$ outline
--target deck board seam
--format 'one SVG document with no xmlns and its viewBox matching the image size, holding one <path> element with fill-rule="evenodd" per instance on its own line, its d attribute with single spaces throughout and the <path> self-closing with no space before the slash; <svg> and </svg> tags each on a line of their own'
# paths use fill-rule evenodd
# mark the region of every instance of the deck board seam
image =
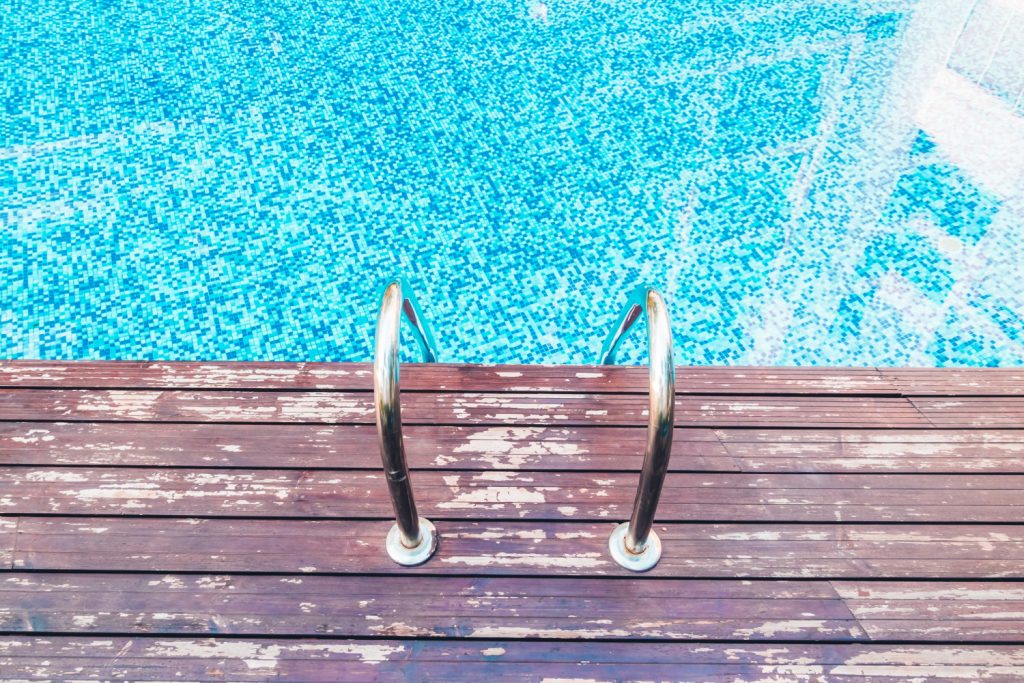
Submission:
<svg viewBox="0 0 1024 683">
<path fill-rule="evenodd" d="M 751 527 L 776 526 L 841 527 L 958 527 L 1024 527 L 1024 519 L 1016 521 L 988 521 L 956 520 L 937 521 L 925 520 L 886 520 L 876 521 L 854 520 L 756 520 L 746 519 L 734 520 L 711 518 L 707 519 L 664 520 L 656 521 L 656 526 L 662 527 L 703 526 L 721 525 Z M 355 522 L 377 523 L 392 521 L 390 516 L 280 516 L 175 514 L 135 514 L 107 513 L 93 514 L 57 512 L 7 512 L 0 514 L 0 519 L 71 519 L 78 520 L 92 518 L 110 520 L 211 520 L 261 522 Z M 553 524 L 583 526 L 605 525 L 614 526 L 618 521 L 600 517 L 586 519 L 572 518 L 460 517 L 437 517 L 447 523 L 481 525 L 503 525 L 511 528 Z"/>
<path fill-rule="evenodd" d="M 966 647 L 1024 647 L 1024 640 L 973 640 L 969 641 L 908 639 L 789 639 L 669 638 L 647 637 L 640 639 L 624 637 L 603 637 L 599 639 L 571 638 L 552 638 L 528 636 L 517 638 L 499 638 L 484 636 L 434 636 L 374 635 L 302 634 L 188 633 L 146 633 L 115 631 L 0 631 L 0 637 L 49 638 L 143 638 L 207 640 L 332 641 L 346 640 L 368 642 L 384 642 L 391 641 L 406 642 L 457 643 L 461 642 L 482 643 L 545 643 L 558 644 L 577 643 L 598 646 L 605 644 L 639 644 L 662 645 L 683 644 L 706 645 L 722 644 L 761 647 L 776 645 L 848 645 Z"/>
<path fill-rule="evenodd" d="M 314 472 L 333 473 L 377 472 L 374 468 L 362 467 L 245 465 L 229 466 L 221 464 L 171 465 L 150 464 L 140 465 L 109 463 L 62 463 L 50 465 L 28 462 L 0 462 L 0 468 L 33 469 L 81 469 L 114 470 L 143 469 L 158 471 L 178 470 L 189 471 L 262 472 Z M 1024 471 L 1018 470 L 871 470 L 867 471 L 844 469 L 787 470 L 743 469 L 670 469 L 669 474 L 692 475 L 800 475 L 906 476 L 924 477 L 935 476 L 949 477 L 962 475 L 1003 477 L 1024 475 Z M 473 474 L 496 472 L 541 475 L 554 472 L 587 475 L 638 475 L 639 469 L 585 468 L 562 469 L 550 468 L 504 468 L 466 467 L 454 468 L 444 467 L 410 466 L 410 472 L 420 472 L 443 473 L 455 475 L 460 473 Z"/>
<path fill-rule="evenodd" d="M 925 416 L 928 424 L 886 425 L 831 421 L 795 423 L 778 423 L 767 421 L 750 424 L 724 423 L 690 423 L 677 425 L 676 429 L 702 429 L 748 431 L 766 430 L 789 431 L 822 431 L 831 430 L 895 432 L 900 431 L 954 431 L 961 432 L 996 431 L 1024 432 L 1024 420 L 1018 425 L 1005 424 L 937 425 Z M 341 427 L 372 426 L 373 422 L 337 421 L 298 421 L 178 420 L 128 419 L 77 419 L 65 417 L 48 419 L 42 418 L 0 418 L 0 424 L 20 423 L 39 424 L 198 425 L 225 425 L 254 427 L 265 426 L 306 426 Z M 646 430 L 646 425 L 637 423 L 603 423 L 599 426 L 587 422 L 566 420 L 550 422 L 501 422 L 497 421 L 463 422 L 437 422 L 411 421 L 406 423 L 406 427 L 440 427 L 461 428 L 506 427 L 513 426 L 517 428 L 608 428 L 638 430 Z"/>
</svg>

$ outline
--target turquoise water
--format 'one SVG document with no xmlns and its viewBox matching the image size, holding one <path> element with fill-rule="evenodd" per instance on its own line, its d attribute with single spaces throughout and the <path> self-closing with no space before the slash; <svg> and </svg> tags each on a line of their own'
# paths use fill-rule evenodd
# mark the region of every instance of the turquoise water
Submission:
<svg viewBox="0 0 1024 683">
<path fill-rule="evenodd" d="M 352 1 L 61 2 L 0 0 L 0 358 L 368 360 L 379 289 L 391 275 L 407 277 L 436 330 L 443 361 L 590 363 L 627 290 L 640 282 L 660 287 L 671 307 L 678 362 L 695 364 L 1024 365 L 1024 13 L 1007 0 L 892 2 L 706 1 L 702 0 L 494 2 Z"/>
</svg>

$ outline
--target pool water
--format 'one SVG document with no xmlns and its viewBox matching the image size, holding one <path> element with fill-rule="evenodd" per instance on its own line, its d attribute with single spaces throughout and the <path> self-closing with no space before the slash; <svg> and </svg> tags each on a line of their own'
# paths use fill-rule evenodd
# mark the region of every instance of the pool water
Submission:
<svg viewBox="0 0 1024 683">
<path fill-rule="evenodd" d="M 1024 6 L 1016 0 L 825 1 L 773 0 L 574 0 L 514 1 L 334 0 L 0 1 L 0 358 L 368 360 L 380 287 L 394 275 L 408 278 L 435 329 L 442 361 L 590 363 L 627 290 L 642 282 L 662 289 L 672 312 L 677 362 L 697 364 L 1024 365 Z"/>
</svg>

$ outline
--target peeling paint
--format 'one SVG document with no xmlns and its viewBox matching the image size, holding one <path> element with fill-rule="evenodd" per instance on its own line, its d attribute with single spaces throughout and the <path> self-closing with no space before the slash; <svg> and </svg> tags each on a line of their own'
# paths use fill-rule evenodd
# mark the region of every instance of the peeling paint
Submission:
<svg viewBox="0 0 1024 683">
<path fill-rule="evenodd" d="M 569 555 L 554 555 L 527 553 L 506 553 L 502 552 L 486 555 L 441 557 L 442 563 L 453 564 L 476 567 L 503 566 L 526 566 L 538 568 L 589 569 L 607 566 L 608 562 L 598 553 L 584 553 Z"/>
<path fill-rule="evenodd" d="M 29 472 L 25 474 L 25 480 L 32 482 L 43 482 L 80 483 L 89 481 L 89 478 L 75 471 L 61 470 L 39 470 Z"/>
<path fill-rule="evenodd" d="M 723 540 L 746 541 L 756 540 L 773 541 L 778 541 L 782 537 L 781 532 L 775 531 L 759 531 L 757 532 L 735 532 L 714 534 L 710 537 L 716 540 Z"/>
<path fill-rule="evenodd" d="M 186 586 L 184 582 L 180 577 L 172 575 L 166 575 L 160 579 L 152 580 L 147 583 L 148 586 L 153 587 L 163 585 L 173 589 L 184 589 Z"/>
<path fill-rule="evenodd" d="M 547 535 L 544 529 L 508 529 L 499 527 L 497 528 L 488 528 L 487 530 L 478 532 L 466 532 L 459 534 L 460 538 L 487 540 L 498 540 L 515 539 L 539 541 L 546 539 Z"/>
<path fill-rule="evenodd" d="M 597 535 L 584 531 L 576 531 L 572 532 L 556 532 L 555 537 L 561 540 L 590 539 L 597 538 Z"/>
<path fill-rule="evenodd" d="M 542 504 L 546 502 L 545 492 L 558 491 L 558 487 L 538 487 L 534 488 L 516 487 L 482 487 L 458 493 L 452 500 L 438 503 L 436 508 L 443 509 L 472 509 L 476 508 L 491 509 L 500 509 L 509 504 L 518 509 L 523 505 L 532 504 Z"/>
<path fill-rule="evenodd" d="M 826 625 L 825 621 L 817 620 L 783 620 L 779 621 L 768 622 L 758 627 L 746 629 L 737 629 L 736 633 L 743 637 L 760 636 L 768 638 L 772 638 L 779 634 L 794 633 L 800 633 L 806 630 L 813 629 L 823 629 Z"/>
<path fill-rule="evenodd" d="M 517 470 L 537 461 L 543 456 L 556 455 L 563 456 L 582 455 L 586 453 L 579 445 L 568 441 L 560 441 L 552 438 L 549 430 L 537 427 L 491 427 L 468 435 L 467 442 L 455 448 L 453 452 L 474 455 L 494 469 L 506 469 Z"/>
<path fill-rule="evenodd" d="M 215 659 L 227 659 L 241 661 L 252 671 L 276 671 L 282 653 L 295 651 L 310 654 L 334 654 L 355 656 L 364 664 L 379 664 L 404 651 L 404 646 L 379 643 L 341 643 L 319 644 L 271 645 L 253 642 L 230 640 L 218 641 L 210 640 L 198 641 L 169 640 L 156 642 L 147 652 L 149 656 L 169 658 Z"/>
<path fill-rule="evenodd" d="M 48 442 L 52 441 L 56 438 L 51 434 L 49 430 L 41 429 L 30 429 L 25 432 L 24 436 L 14 436 L 10 439 L 16 443 L 29 444 L 34 444 L 42 442 Z"/>
<path fill-rule="evenodd" d="M 479 638 L 499 639 L 544 638 L 563 639 L 567 638 L 576 639 L 618 638 L 634 636 L 630 631 L 623 629 L 569 629 L 547 628 L 504 626 L 484 626 L 473 629 L 469 636 Z"/>
<path fill-rule="evenodd" d="M 432 629 L 410 625 L 403 622 L 394 622 L 389 624 L 370 627 L 370 630 L 381 635 L 405 637 L 426 636 L 435 635 Z"/>
</svg>

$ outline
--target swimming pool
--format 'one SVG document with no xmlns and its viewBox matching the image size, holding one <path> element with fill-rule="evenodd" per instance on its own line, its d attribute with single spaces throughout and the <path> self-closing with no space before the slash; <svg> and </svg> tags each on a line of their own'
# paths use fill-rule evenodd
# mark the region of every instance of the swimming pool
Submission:
<svg viewBox="0 0 1024 683">
<path fill-rule="evenodd" d="M 435 329 L 443 361 L 590 363 L 628 288 L 644 282 L 661 288 L 672 310 L 677 362 L 699 364 L 1024 365 L 1024 11 L 1016 0 L 855 1 L 549 0 L 534 2 L 383 0 L 133 2 L 8 2 L 0 35 L 0 227 L 4 248 L 0 258 L 0 357 L 54 358 L 368 360 L 380 287 L 393 275 L 408 277 Z"/>
</svg>

